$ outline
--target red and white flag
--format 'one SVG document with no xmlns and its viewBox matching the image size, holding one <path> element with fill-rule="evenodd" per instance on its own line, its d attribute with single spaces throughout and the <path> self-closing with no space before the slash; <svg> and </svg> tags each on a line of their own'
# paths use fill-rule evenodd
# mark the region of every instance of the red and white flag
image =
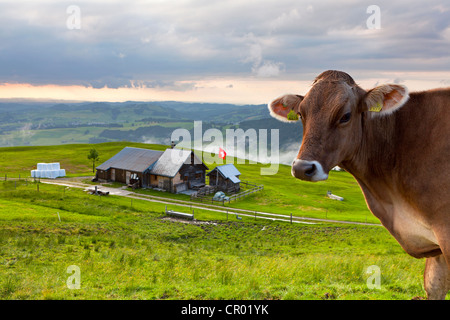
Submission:
<svg viewBox="0 0 450 320">
<path fill-rule="evenodd" d="M 225 159 L 226 155 L 225 149 L 224 151 L 223 149 L 219 147 L 219 152 L 218 156 L 223 159 Z"/>
</svg>

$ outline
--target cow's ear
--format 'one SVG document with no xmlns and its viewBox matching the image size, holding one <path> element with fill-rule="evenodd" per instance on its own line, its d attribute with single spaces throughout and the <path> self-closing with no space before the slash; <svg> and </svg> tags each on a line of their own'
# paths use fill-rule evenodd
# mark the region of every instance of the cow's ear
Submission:
<svg viewBox="0 0 450 320">
<path fill-rule="evenodd" d="M 286 122 L 292 122 L 300 120 L 298 114 L 300 104 L 303 99 L 303 96 L 297 95 L 288 94 L 280 97 L 272 101 L 268 106 L 271 116 L 279 120 Z"/>
<path fill-rule="evenodd" d="M 397 110 L 405 104 L 409 98 L 408 90 L 406 86 L 395 84 L 387 84 L 378 86 L 368 91 L 364 99 L 365 105 L 364 111 L 368 111 L 375 115 L 385 115 L 390 114 Z"/>
</svg>

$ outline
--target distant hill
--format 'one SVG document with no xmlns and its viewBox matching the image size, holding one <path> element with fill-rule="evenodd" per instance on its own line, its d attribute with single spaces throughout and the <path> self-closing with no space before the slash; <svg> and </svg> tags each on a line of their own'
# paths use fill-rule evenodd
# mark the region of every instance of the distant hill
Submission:
<svg viewBox="0 0 450 320">
<path fill-rule="evenodd" d="M 228 128 L 257 129 L 273 129 L 279 129 L 280 148 L 284 149 L 300 143 L 302 132 L 301 124 L 287 124 L 271 118 L 266 105 L 242 105 L 211 103 L 193 103 L 170 101 L 142 102 L 137 101 L 117 102 L 81 102 L 59 101 L 55 102 L 31 101 L 6 101 L 0 101 L 0 146 L 51 145 L 79 143 L 94 143 L 118 141 L 150 142 L 169 144 L 171 133 L 177 128 L 185 128 L 192 131 L 194 121 L 202 121 L 204 131 L 210 128 L 217 128 L 224 132 Z"/>
<path fill-rule="evenodd" d="M 157 102 L 160 106 L 171 108 L 177 111 L 183 118 L 195 120 L 209 121 L 225 123 L 237 123 L 248 120 L 257 119 L 261 119 L 270 117 L 268 109 L 266 105 L 242 105 L 224 104 L 202 103 L 167 102 Z"/>
</svg>

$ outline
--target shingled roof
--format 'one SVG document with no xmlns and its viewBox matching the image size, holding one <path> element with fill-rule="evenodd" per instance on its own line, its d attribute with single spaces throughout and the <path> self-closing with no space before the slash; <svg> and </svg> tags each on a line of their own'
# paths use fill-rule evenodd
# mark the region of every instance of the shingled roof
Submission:
<svg viewBox="0 0 450 320">
<path fill-rule="evenodd" d="M 191 153 L 194 153 L 190 150 L 174 149 L 166 149 L 163 155 L 159 159 L 153 167 L 150 172 L 151 174 L 156 175 L 170 177 L 174 177 L 178 172 L 183 164 L 191 164 Z M 202 164 L 204 165 L 200 159 L 194 154 L 194 164 Z"/>
<path fill-rule="evenodd" d="M 111 168 L 119 169 L 137 172 L 143 172 L 152 167 L 158 159 L 162 156 L 164 152 L 160 151 L 138 148 L 129 147 L 125 147 L 125 148 L 108 160 L 97 167 L 98 170 L 107 170 Z"/>
</svg>

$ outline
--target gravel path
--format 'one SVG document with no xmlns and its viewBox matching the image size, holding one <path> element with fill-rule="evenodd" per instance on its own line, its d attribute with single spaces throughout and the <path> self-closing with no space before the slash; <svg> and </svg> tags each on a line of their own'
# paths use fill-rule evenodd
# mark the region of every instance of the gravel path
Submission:
<svg viewBox="0 0 450 320">
<path fill-rule="evenodd" d="M 250 217 L 255 217 L 255 213 L 258 219 L 264 219 L 291 222 L 291 217 L 287 215 L 277 214 L 268 212 L 254 211 L 236 208 L 226 208 L 222 206 L 204 204 L 188 201 L 150 195 L 141 194 L 130 191 L 123 188 L 118 188 L 106 187 L 100 185 L 96 187 L 103 192 L 109 192 L 110 195 L 122 196 L 130 198 L 160 203 L 185 207 L 192 209 L 199 209 L 212 211 L 232 215 Z M 311 218 L 292 216 L 292 223 L 312 224 L 321 223 L 336 223 L 356 225 L 381 226 L 381 224 L 372 223 L 358 222 L 335 220 L 315 218 Z M 78 181 L 74 181 L 67 179 L 62 180 L 58 179 L 54 180 L 42 179 L 40 183 L 44 183 L 84 189 L 85 191 L 94 190 L 95 186 Z"/>
</svg>

